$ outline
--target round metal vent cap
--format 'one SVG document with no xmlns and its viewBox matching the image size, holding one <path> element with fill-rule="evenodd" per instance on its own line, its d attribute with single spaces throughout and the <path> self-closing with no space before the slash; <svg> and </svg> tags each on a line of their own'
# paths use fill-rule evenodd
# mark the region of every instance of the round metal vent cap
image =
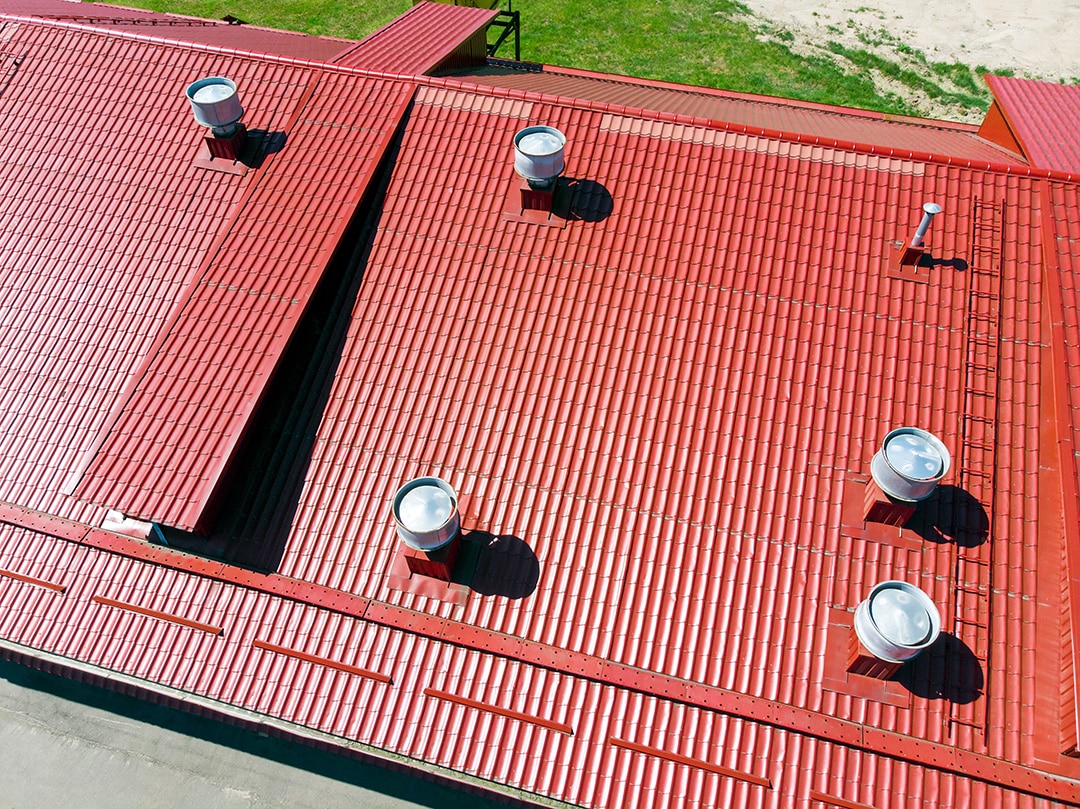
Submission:
<svg viewBox="0 0 1080 809">
<path fill-rule="evenodd" d="M 198 80 L 187 87 L 186 94 L 197 122 L 215 130 L 229 130 L 243 117 L 244 112 L 237 93 L 237 85 L 230 79 L 223 77 L 208 77 Z"/>
<path fill-rule="evenodd" d="M 392 509 L 396 530 L 400 538 L 411 548 L 427 551 L 435 550 L 449 543 L 459 533 L 460 525 L 456 493 L 446 481 L 436 477 L 423 477 L 412 480 L 399 489 L 393 501 Z"/>
<path fill-rule="evenodd" d="M 876 585 L 856 611 L 854 625 L 857 636 L 864 647 L 878 658 L 893 662 L 905 661 L 914 657 L 937 640 L 941 627 L 940 613 L 930 598 L 920 589 L 906 582 L 889 580 Z"/>
<path fill-rule="evenodd" d="M 517 173 L 528 180 L 545 182 L 553 180 L 565 170 L 565 152 L 566 138 L 564 134 L 554 127 L 538 125 L 524 128 L 516 133 L 513 140 L 515 153 L 514 166 Z"/>
<path fill-rule="evenodd" d="M 448 522 L 454 510 L 452 497 L 445 491 L 437 486 L 421 485 L 409 490 L 400 500 L 398 520 L 411 531 L 419 533 L 437 530 Z"/>
<path fill-rule="evenodd" d="M 888 495 L 899 500 L 912 502 L 922 500 L 930 496 L 943 476 L 948 472 L 951 464 L 950 454 L 942 442 L 929 432 L 913 427 L 903 427 L 891 431 L 886 436 L 881 449 L 875 454 L 871 462 L 871 475 L 880 488 Z"/>
</svg>

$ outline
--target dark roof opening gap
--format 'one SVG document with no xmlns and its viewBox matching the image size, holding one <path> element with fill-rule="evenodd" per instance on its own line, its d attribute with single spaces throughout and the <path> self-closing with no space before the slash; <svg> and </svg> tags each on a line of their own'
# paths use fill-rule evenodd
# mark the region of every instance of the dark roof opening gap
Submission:
<svg viewBox="0 0 1080 809">
<path fill-rule="evenodd" d="M 273 572 L 280 562 L 311 461 L 315 436 L 329 399 L 352 318 L 353 307 L 362 284 L 389 185 L 411 111 L 410 104 L 375 174 L 375 180 L 363 197 L 276 368 L 262 400 L 244 430 L 231 461 L 223 473 L 223 481 L 206 510 L 210 517 L 205 538 L 172 529 L 165 529 L 171 546 L 218 557 L 230 563 Z"/>
</svg>

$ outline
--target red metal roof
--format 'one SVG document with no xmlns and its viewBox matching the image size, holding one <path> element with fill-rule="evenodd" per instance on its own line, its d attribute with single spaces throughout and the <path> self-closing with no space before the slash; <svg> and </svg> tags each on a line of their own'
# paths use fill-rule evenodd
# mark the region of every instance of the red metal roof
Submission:
<svg viewBox="0 0 1080 809">
<path fill-rule="evenodd" d="M 268 573 L 101 531 L 102 509 L 63 494 L 60 486 L 107 422 L 154 340 L 189 302 L 190 281 L 230 242 L 265 232 L 266 256 L 277 252 L 300 220 L 283 211 L 276 231 L 239 211 L 281 178 L 303 144 L 324 86 L 342 109 L 382 96 L 388 122 L 397 121 L 398 85 L 360 73 L 25 22 L 11 40 L 25 58 L 0 97 L 0 212 L 0 367 L 4 375 L 0 463 L 0 649 L 54 654 L 558 800 L 590 807 L 860 805 L 1060 806 L 1080 804 L 1075 688 L 1075 471 L 1066 468 L 1077 427 L 1076 225 L 1080 212 L 1076 182 L 923 156 L 914 158 L 757 135 L 655 112 L 423 79 L 376 192 L 363 207 L 370 227 L 348 333 L 326 361 L 332 370 L 301 493 L 282 508 L 290 528 Z M 436 473 L 457 487 L 475 569 L 469 586 L 398 589 L 389 498 L 411 476 Z M 935 598 L 949 638 L 889 683 L 844 673 L 852 610 L 876 581 L 912 580 Z M 920 523 L 904 529 L 864 524 L 856 514 L 870 458 L 887 429 L 905 423 L 930 428 L 951 448 L 955 466 Z M 199 138 L 180 93 L 189 79 L 210 71 L 237 78 L 252 122 L 291 132 L 287 150 L 242 177 L 191 165 Z M 561 199 L 570 215 L 542 224 L 521 216 L 508 142 L 529 123 L 557 125 L 570 139 Z M 922 279 L 893 278 L 884 266 L 895 241 L 908 238 L 927 199 L 944 206 L 928 237 L 934 264 Z M 124 78 L 151 139 L 114 113 L 116 93 L 94 70 Z M 329 172 L 295 176 L 289 197 L 345 194 Z M 352 137 L 325 138 L 323 166 L 358 159 Z M 180 410 L 144 408 L 173 431 Z M 288 125 L 320 75 L 306 114 Z M 250 324 L 253 345 L 268 340 L 265 328 Z"/>
<path fill-rule="evenodd" d="M 1080 86 L 1042 82 L 1026 79 L 988 75 L 985 78 L 1010 128 L 1033 166 L 1065 172 L 1080 173 L 1080 142 L 1076 136 L 1080 123 Z"/>
<path fill-rule="evenodd" d="M 942 155 L 956 159 L 1023 165 L 1014 155 L 974 136 L 976 127 L 941 121 L 932 121 L 810 103 L 598 74 L 557 67 L 494 62 L 486 66 L 455 71 L 454 76 L 465 82 L 571 99 L 590 101 L 711 120 L 730 128 L 744 127 L 859 144 L 872 144 L 880 148 Z"/>
<path fill-rule="evenodd" d="M 497 8 L 490 9 L 422 0 L 392 22 L 370 35 L 334 60 L 339 64 L 378 72 L 405 75 L 420 75 L 427 74 L 443 63 L 459 48 L 478 35 L 482 37 L 488 25 L 499 13 Z M 486 55 L 486 44 L 481 40 L 475 60 L 482 63 Z"/>
<path fill-rule="evenodd" d="M 122 34 L 149 36 L 159 40 L 189 44 L 196 43 L 214 47 L 301 59 L 328 61 L 355 43 L 346 40 L 278 30 L 223 20 L 212 20 L 93 2 L 73 2 L 69 0 L 0 0 L 0 14 L 17 17 L 36 18 L 74 26 L 98 28 Z"/>
<path fill-rule="evenodd" d="M 355 80 L 337 73 L 310 74 L 299 102 L 282 130 L 287 143 L 280 154 L 271 155 L 181 298 L 140 364 L 95 443 L 74 494 L 137 518 L 190 530 L 200 527 L 241 437 L 360 200 L 414 90 L 405 83 L 371 82 L 362 95 L 346 98 L 341 95 Z"/>
</svg>

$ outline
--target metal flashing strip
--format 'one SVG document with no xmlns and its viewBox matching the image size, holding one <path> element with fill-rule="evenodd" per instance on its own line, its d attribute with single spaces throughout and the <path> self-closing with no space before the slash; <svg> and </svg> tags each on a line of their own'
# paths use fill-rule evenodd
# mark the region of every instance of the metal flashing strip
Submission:
<svg viewBox="0 0 1080 809">
<path fill-rule="evenodd" d="M 856 802 L 833 796 L 813 790 L 811 790 L 809 796 L 811 800 L 818 801 L 840 809 L 875 809 L 868 805 Z"/>
<path fill-rule="evenodd" d="M 347 673 L 356 675 L 388 684 L 392 684 L 392 678 L 381 673 L 357 667 L 327 658 L 317 656 L 257 639 L 251 643 L 256 648 L 311 663 L 331 668 Z"/>
<path fill-rule="evenodd" d="M 614 737 L 610 737 L 607 741 L 610 745 L 637 753 L 653 756 L 668 761 L 700 769 L 743 781 L 769 789 L 773 789 L 771 780 L 742 771 L 726 767 L 702 760 L 643 745 Z"/>
<path fill-rule="evenodd" d="M 103 605 L 132 612 L 156 619 L 167 621 L 214 635 L 222 635 L 224 631 L 223 627 L 219 627 L 191 620 L 173 614 L 156 611 L 125 602 L 119 601 L 105 597 L 95 595 L 89 600 Z"/>
<path fill-rule="evenodd" d="M 67 587 L 62 585 L 4 569 L 0 569 L 0 576 L 8 578 L 48 589 L 60 594 L 65 593 Z"/>
<path fill-rule="evenodd" d="M 572 726 L 550 720 L 476 701 L 450 693 L 426 687 L 423 691 L 424 695 L 466 707 L 484 711 L 508 718 L 528 723 L 571 736 L 575 735 Z"/>
</svg>

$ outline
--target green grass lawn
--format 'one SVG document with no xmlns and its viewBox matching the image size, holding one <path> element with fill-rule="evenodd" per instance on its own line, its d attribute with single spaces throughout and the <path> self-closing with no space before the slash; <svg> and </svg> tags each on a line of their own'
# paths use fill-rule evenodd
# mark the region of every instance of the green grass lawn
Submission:
<svg viewBox="0 0 1080 809">
<path fill-rule="evenodd" d="M 751 20 L 744 6 L 732 0 L 627 0 L 605 3 L 575 3 L 564 0 L 513 0 L 513 8 L 521 13 L 521 56 L 523 60 L 695 85 L 907 114 L 915 111 L 898 95 L 880 96 L 864 70 L 853 64 L 846 70 L 829 56 L 797 56 L 785 46 L 783 32 L 769 32 Z M 156 10 L 217 19 L 230 14 L 252 24 L 322 35 L 359 39 L 408 9 L 411 0 L 143 0 L 126 0 L 125 5 L 136 5 Z M 512 56 L 512 48 L 505 46 L 499 55 Z"/>
</svg>

